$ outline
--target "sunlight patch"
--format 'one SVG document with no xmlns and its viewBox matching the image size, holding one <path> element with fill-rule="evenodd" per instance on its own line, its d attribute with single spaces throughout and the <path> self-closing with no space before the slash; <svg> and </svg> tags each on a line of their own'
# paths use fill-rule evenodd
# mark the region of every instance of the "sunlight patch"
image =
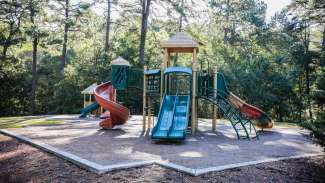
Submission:
<svg viewBox="0 0 325 183">
<path fill-rule="evenodd" d="M 180 152 L 180 156 L 185 157 L 191 157 L 196 158 L 203 157 L 203 155 L 201 153 L 193 151 L 189 151 L 181 153 Z"/>
</svg>

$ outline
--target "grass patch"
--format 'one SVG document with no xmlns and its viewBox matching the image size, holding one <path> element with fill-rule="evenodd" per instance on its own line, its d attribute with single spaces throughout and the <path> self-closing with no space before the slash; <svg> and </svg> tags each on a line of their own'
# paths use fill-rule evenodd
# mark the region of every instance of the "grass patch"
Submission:
<svg viewBox="0 0 325 183">
<path fill-rule="evenodd" d="M 28 125 L 36 125 L 34 126 L 39 125 L 58 125 L 63 123 L 65 121 L 61 120 L 48 120 L 42 119 L 40 120 L 30 120 L 23 122 L 26 123 Z"/>
<path fill-rule="evenodd" d="M 44 118 L 46 117 L 32 116 L 23 117 L 8 117 L 0 118 L 0 128 L 22 128 L 27 126 L 31 126 L 48 125 L 58 125 L 63 123 L 65 121 L 61 120 L 48 120 Z"/>
</svg>

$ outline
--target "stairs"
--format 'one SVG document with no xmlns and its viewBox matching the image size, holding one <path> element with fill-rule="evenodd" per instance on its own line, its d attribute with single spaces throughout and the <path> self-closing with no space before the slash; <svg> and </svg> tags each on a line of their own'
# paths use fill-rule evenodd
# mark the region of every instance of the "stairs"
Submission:
<svg viewBox="0 0 325 183">
<path fill-rule="evenodd" d="M 215 105 L 217 105 L 224 116 L 226 118 L 229 120 L 237 135 L 238 139 L 245 139 L 258 138 L 258 134 L 255 128 L 250 119 L 243 117 L 240 112 L 229 103 L 228 99 L 221 96 L 215 97 L 209 95 L 207 96 L 202 96 L 202 98 L 203 98 L 210 101 L 211 102 Z"/>
</svg>

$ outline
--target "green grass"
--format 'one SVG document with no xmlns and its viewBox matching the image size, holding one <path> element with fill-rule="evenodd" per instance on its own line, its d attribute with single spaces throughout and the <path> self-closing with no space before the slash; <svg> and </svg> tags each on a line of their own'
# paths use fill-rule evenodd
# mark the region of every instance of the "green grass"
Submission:
<svg viewBox="0 0 325 183">
<path fill-rule="evenodd" d="M 32 126 L 49 125 L 58 125 L 63 123 L 65 121 L 59 120 L 48 120 L 44 118 L 46 117 L 32 116 L 23 116 L 21 117 L 6 117 L 0 118 L 0 129 L 7 128 L 22 128 L 28 126 Z"/>
</svg>

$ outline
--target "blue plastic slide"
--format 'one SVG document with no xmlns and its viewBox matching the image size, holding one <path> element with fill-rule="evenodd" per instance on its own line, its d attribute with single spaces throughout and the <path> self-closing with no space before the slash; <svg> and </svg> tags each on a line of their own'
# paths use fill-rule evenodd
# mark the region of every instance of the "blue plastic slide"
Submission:
<svg viewBox="0 0 325 183">
<path fill-rule="evenodd" d="M 85 118 L 88 114 L 89 113 L 99 108 L 99 107 L 98 103 L 95 102 L 91 104 L 86 107 L 82 110 L 80 116 L 79 114 L 79 118 Z"/>
<path fill-rule="evenodd" d="M 189 118 L 189 114 L 190 96 L 188 95 L 177 96 L 169 95 L 165 95 L 161 106 L 159 111 L 158 120 L 155 126 L 152 131 L 152 139 L 156 139 L 177 140 L 181 140 L 185 139 L 186 135 L 186 131 L 188 124 Z"/>
<path fill-rule="evenodd" d="M 186 131 L 188 126 L 189 117 L 189 113 L 190 107 L 189 109 L 190 100 L 190 96 L 188 95 L 184 95 L 186 96 L 179 96 L 176 98 L 176 102 L 175 104 L 173 120 L 171 129 L 169 131 L 168 135 L 168 139 L 181 139 L 179 140 L 185 139 L 186 135 Z"/>
</svg>

